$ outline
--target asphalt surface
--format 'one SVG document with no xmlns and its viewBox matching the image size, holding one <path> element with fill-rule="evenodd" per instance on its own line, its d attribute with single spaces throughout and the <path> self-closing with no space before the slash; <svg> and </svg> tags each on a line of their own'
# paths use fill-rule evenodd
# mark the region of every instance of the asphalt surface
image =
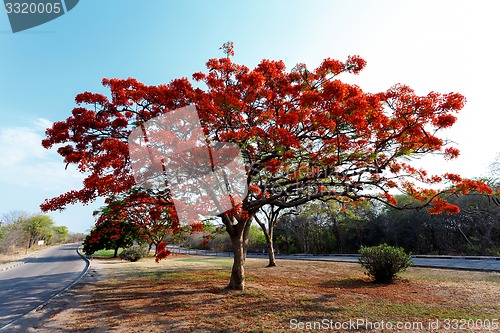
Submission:
<svg viewBox="0 0 500 333">
<path fill-rule="evenodd" d="M 0 330 L 1 330 L 24 315 L 33 310 L 44 305 L 46 301 L 57 295 L 79 278 L 87 267 L 87 262 L 77 253 L 77 249 L 80 244 L 68 244 L 50 248 L 38 252 L 33 256 L 27 258 L 22 261 L 13 263 L 9 265 L 0 266 Z"/>
<path fill-rule="evenodd" d="M 439 268 L 448 269 L 479 271 L 489 271 L 500 272 L 500 257 L 493 257 L 441 256 L 418 256 L 413 256 L 414 266 L 419 267 Z M 277 254 L 276 259 L 306 260 L 315 261 L 350 262 L 357 263 L 359 256 L 354 254 L 344 255 L 310 255 L 306 254 L 300 255 L 281 255 Z M 233 253 L 225 252 L 214 252 L 199 250 L 193 250 L 181 249 L 172 247 L 170 250 L 176 253 L 185 253 L 199 255 L 221 256 L 230 257 Z M 246 257 L 253 258 L 267 258 L 267 254 L 248 253 Z"/>
</svg>

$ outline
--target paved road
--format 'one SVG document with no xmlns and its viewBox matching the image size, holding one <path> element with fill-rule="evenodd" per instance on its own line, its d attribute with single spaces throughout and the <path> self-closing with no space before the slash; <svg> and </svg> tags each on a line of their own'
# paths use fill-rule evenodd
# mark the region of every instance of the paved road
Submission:
<svg viewBox="0 0 500 333">
<path fill-rule="evenodd" d="M 56 295 L 76 280 L 86 268 L 87 264 L 77 252 L 78 244 L 68 244 L 43 250 L 24 260 L 26 263 L 0 272 L 0 331 L 6 325 L 14 321 L 33 309 L 41 305 L 47 300 Z"/>
<path fill-rule="evenodd" d="M 414 266 L 421 267 L 441 268 L 467 270 L 488 271 L 495 271 L 500 272 L 500 257 L 471 257 L 449 256 L 413 256 Z M 276 255 L 277 259 L 307 260 L 318 261 L 349 262 L 358 262 L 358 255 Z M 232 253 L 224 252 L 217 253 L 213 252 L 198 250 L 188 250 L 181 247 L 180 252 L 199 255 L 226 256 L 232 256 Z M 267 258 L 267 254 L 255 254 L 249 253 L 246 257 L 253 258 Z M 171 251 L 177 253 L 179 248 L 172 247 Z"/>
</svg>

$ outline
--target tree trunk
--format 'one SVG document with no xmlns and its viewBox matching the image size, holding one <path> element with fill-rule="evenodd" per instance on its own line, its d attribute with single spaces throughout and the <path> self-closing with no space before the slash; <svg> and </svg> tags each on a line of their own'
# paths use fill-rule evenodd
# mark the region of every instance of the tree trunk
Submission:
<svg viewBox="0 0 500 333">
<path fill-rule="evenodd" d="M 269 231 L 269 234 L 266 234 L 266 238 L 267 242 L 268 250 L 269 263 L 267 267 L 275 267 L 276 265 L 275 255 L 274 251 L 273 236 L 273 231 L 271 228 Z"/>
<path fill-rule="evenodd" d="M 234 225 L 225 221 L 228 233 L 230 236 L 233 250 L 234 258 L 231 274 L 230 281 L 227 287 L 230 290 L 244 290 L 245 286 L 244 265 L 245 263 L 249 232 L 252 218 L 238 221 L 238 223 Z"/>
<path fill-rule="evenodd" d="M 227 289 L 234 290 L 244 290 L 245 285 L 244 276 L 244 270 L 245 254 L 243 244 L 243 237 L 232 237 L 231 239 L 234 256 L 234 259 L 231 274 L 230 281 Z"/>
<path fill-rule="evenodd" d="M 114 250 L 114 253 L 113 258 L 117 258 L 118 256 L 118 249 L 120 248 L 116 247 Z"/>
<path fill-rule="evenodd" d="M 333 231 L 336 238 L 337 246 L 337 253 L 343 253 L 343 247 L 342 245 L 339 225 L 337 220 L 334 216 L 333 219 Z"/>
<path fill-rule="evenodd" d="M 34 244 L 36 240 L 36 239 L 34 235 L 30 235 L 28 245 L 29 249 L 30 247 L 31 249 Z"/>
<path fill-rule="evenodd" d="M 275 267 L 276 265 L 274 250 L 273 238 L 274 224 L 274 220 L 268 218 L 268 224 L 267 228 L 266 225 L 256 216 L 255 215 L 255 220 L 259 225 L 265 236 L 267 245 L 267 250 L 269 259 L 269 263 L 267 267 Z"/>
</svg>

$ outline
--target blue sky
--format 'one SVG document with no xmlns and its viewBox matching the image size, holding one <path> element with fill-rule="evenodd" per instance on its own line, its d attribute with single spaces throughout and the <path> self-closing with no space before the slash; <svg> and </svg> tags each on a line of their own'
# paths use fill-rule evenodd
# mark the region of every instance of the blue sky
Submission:
<svg viewBox="0 0 500 333">
<path fill-rule="evenodd" d="M 82 0 L 73 10 L 55 20 L 29 30 L 12 34 L 4 8 L 0 12 L 0 214 L 15 210 L 35 213 L 43 200 L 80 186 L 82 176 L 70 168 L 64 170 L 64 164 L 55 151 L 44 150 L 39 143 L 51 122 L 66 119 L 74 106 L 74 96 L 82 91 L 107 92 L 100 84 L 103 77 L 134 77 L 147 84 L 165 83 L 177 77 L 190 77 L 193 72 L 203 70 L 205 62 L 210 58 L 223 56 L 219 48 L 225 41 L 234 41 L 236 54 L 234 60 L 253 68 L 262 58 L 283 59 L 289 68 L 300 62 L 313 68 L 325 57 L 344 59 L 349 55 L 361 55 L 368 63 L 367 68 L 357 77 L 345 76 L 345 80 L 358 84 L 367 91 L 382 91 L 399 82 L 410 85 L 419 93 L 456 91 L 465 95 L 468 101 L 455 127 L 444 134 L 455 141 L 462 154 L 455 162 L 445 162 L 440 159 L 428 159 L 418 162 L 437 174 L 452 170 L 470 178 L 486 174 L 488 165 L 500 150 L 498 137 L 499 109 L 497 101 L 500 69 L 497 42 L 500 26 L 496 16 L 500 7 L 495 1 L 299 1 L 256 1 Z M 69 207 L 65 213 L 51 213 L 57 224 L 66 225 L 73 231 L 87 231 L 94 223 L 91 213 L 100 203 L 87 206 Z"/>
</svg>

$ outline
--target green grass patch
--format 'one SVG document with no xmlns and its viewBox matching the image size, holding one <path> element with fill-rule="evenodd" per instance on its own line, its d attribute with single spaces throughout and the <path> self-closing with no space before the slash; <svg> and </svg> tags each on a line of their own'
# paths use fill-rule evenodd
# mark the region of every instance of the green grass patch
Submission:
<svg viewBox="0 0 500 333">
<path fill-rule="evenodd" d="M 256 277 L 250 276 L 246 276 L 245 279 L 245 281 L 257 281 L 260 280 Z"/>
<path fill-rule="evenodd" d="M 399 275 L 402 279 L 426 281 L 447 282 L 469 282 L 473 281 L 496 282 L 500 283 L 500 274 L 491 275 L 493 273 L 482 272 L 460 271 L 443 269 L 421 268 L 411 268 Z"/>
<path fill-rule="evenodd" d="M 286 280 L 288 285 L 296 287 L 305 287 L 310 285 L 311 283 L 307 282 L 309 281 L 301 280 L 294 280 L 288 279 Z"/>
<path fill-rule="evenodd" d="M 101 250 L 97 251 L 91 256 L 95 257 L 108 258 L 112 258 L 114 255 L 114 250 Z M 118 251 L 118 256 L 123 250 L 121 247 Z"/>
</svg>

